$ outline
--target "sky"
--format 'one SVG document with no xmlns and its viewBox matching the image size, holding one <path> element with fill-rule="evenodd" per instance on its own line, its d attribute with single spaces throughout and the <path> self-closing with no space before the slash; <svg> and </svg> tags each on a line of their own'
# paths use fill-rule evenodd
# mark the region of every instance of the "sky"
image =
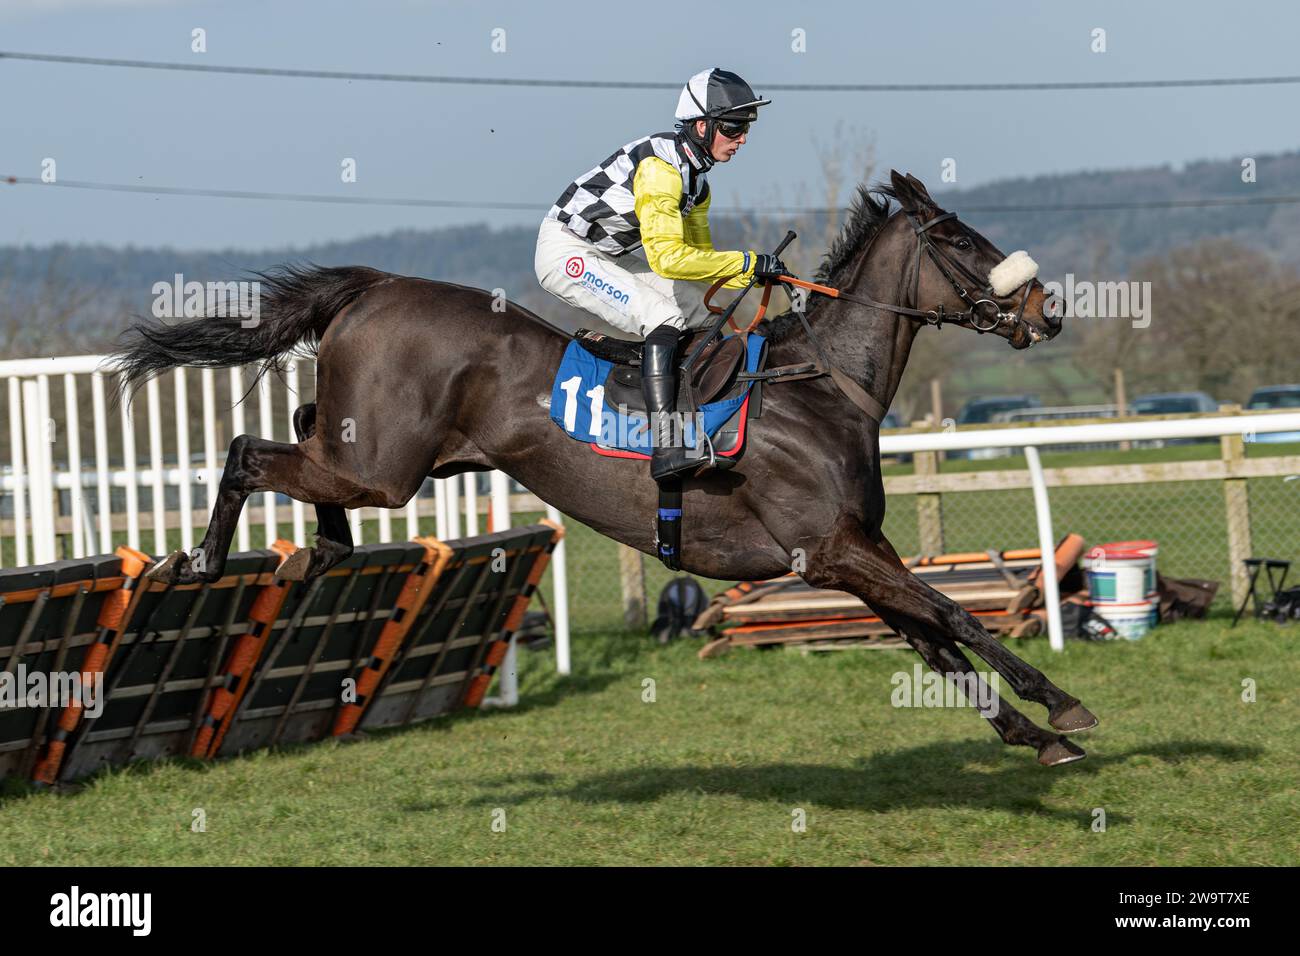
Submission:
<svg viewBox="0 0 1300 956">
<path fill-rule="evenodd" d="M 1014 82 L 1262 76 L 1296 74 L 1295 37 L 1300 34 L 1300 4 L 1106 1 L 1072 4 L 1019 0 L 876 2 L 652 4 L 294 0 L 0 0 L 0 50 L 246 66 L 491 77 L 641 81 L 681 84 L 696 71 L 716 65 L 742 74 L 762 96 L 765 83 Z M 498 227 L 534 224 L 571 180 L 633 138 L 672 128 L 677 91 L 442 85 L 182 73 L 0 60 L 0 176 L 39 177 L 48 158 L 61 180 L 331 195 L 503 201 L 536 205 L 527 211 L 356 206 L 109 193 L 34 185 L 0 185 L 0 245 L 81 242 L 194 249 L 295 247 L 391 231 L 481 222 Z M 710 173 L 715 209 L 758 203 L 820 181 L 817 146 L 834 140 L 834 127 L 874 141 L 878 172 L 897 167 L 938 186 L 944 159 L 955 159 L 958 188 L 1008 178 L 1260 155 L 1298 148 L 1299 85 L 1203 89 L 947 93 L 775 92 L 736 159 Z M 207 52 L 191 51 L 193 30 L 206 31 Z M 356 161 L 356 182 L 341 182 L 344 159 Z M 1105 30 L 1106 52 L 1092 51 L 1096 28 Z M 792 50 L 794 31 L 803 31 L 805 50 Z"/>
</svg>

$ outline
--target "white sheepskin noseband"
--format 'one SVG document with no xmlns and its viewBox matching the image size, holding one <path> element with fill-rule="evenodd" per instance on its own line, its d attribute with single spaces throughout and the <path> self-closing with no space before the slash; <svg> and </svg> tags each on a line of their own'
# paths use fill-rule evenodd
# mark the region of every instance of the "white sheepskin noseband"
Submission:
<svg viewBox="0 0 1300 956">
<path fill-rule="evenodd" d="M 997 296 L 1005 296 L 1037 276 L 1038 264 L 1023 250 L 1016 250 L 989 272 L 990 285 Z"/>
</svg>

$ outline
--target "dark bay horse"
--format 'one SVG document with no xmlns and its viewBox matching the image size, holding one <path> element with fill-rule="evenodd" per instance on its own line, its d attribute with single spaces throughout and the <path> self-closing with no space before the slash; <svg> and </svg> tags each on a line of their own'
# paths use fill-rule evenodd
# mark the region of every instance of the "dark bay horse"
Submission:
<svg viewBox="0 0 1300 956">
<path fill-rule="evenodd" d="M 320 523 L 314 547 L 298 551 L 279 572 L 293 581 L 316 577 L 350 553 L 352 545 L 344 508 L 404 506 L 427 478 L 498 468 L 561 511 L 624 544 L 654 555 L 657 493 L 644 462 L 602 457 L 562 433 L 548 418 L 552 381 L 568 337 L 513 303 L 498 312 L 488 291 L 360 268 L 287 268 L 264 277 L 259 324 L 249 329 L 233 318 L 206 318 L 177 325 L 137 324 L 115 359 L 127 390 L 174 366 L 224 367 L 258 362 L 264 373 L 295 345 L 317 345 L 317 401 L 296 411 L 297 445 L 238 435 L 231 444 L 201 556 L 178 551 L 153 570 L 153 577 L 176 584 L 219 578 L 243 503 L 255 492 L 274 491 L 315 505 Z M 1081 759 L 1085 752 L 1060 735 L 1096 726 L 1096 717 L 990 635 L 968 612 L 905 569 L 881 530 L 885 507 L 876 421 L 858 409 L 828 377 L 766 387 L 762 417 L 750 425 L 745 456 L 735 468 L 684 481 L 683 569 L 717 579 L 759 580 L 798 570 L 811 585 L 854 593 L 899 632 L 932 668 L 950 679 L 979 680 L 958 642 L 979 655 L 1024 699 L 1047 707 L 1050 733 L 1001 700 L 987 717 L 1005 743 L 1032 746 L 1045 766 Z M 832 361 L 886 409 L 897 391 L 920 321 L 878 304 L 958 315 L 972 302 L 964 287 L 976 288 L 1004 256 L 982 236 L 938 208 L 918 179 L 894 172 L 891 187 L 858 190 L 851 215 L 819 273 L 819 280 L 860 300 L 817 298 L 805 315 Z M 997 310 L 1020 310 L 995 330 L 1017 349 L 1054 336 L 1061 329 L 1039 281 L 1028 279 L 1021 294 L 997 298 Z M 788 313 L 767 323 L 772 365 L 797 364 L 817 357 L 796 315 Z M 972 312 L 955 323 L 972 327 Z M 902 207 L 891 215 L 890 196 Z"/>
</svg>

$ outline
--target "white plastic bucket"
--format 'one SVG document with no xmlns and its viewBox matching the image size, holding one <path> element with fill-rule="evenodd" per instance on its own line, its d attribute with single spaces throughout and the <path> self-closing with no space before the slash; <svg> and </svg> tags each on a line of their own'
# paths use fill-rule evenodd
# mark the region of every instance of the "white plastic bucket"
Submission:
<svg viewBox="0 0 1300 956">
<path fill-rule="evenodd" d="M 1109 622 L 1122 637 L 1132 640 L 1140 639 L 1158 621 L 1158 598 L 1156 588 L 1156 560 L 1158 549 L 1155 541 L 1126 541 L 1103 544 L 1090 549 L 1084 558 L 1091 604 L 1095 611 Z"/>
<path fill-rule="evenodd" d="M 1130 640 L 1137 640 L 1145 636 L 1158 619 L 1158 599 L 1154 598 L 1148 600 L 1129 604 L 1107 603 L 1093 603 L 1093 610 L 1107 621 L 1119 637 Z"/>
</svg>

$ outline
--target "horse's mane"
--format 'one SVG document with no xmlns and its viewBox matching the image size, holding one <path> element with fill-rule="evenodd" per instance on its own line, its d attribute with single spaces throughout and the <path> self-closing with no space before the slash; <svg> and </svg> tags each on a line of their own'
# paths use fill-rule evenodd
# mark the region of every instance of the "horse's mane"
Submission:
<svg viewBox="0 0 1300 956">
<path fill-rule="evenodd" d="M 851 203 L 848 216 L 839 234 L 825 255 L 812 280 L 819 284 L 838 287 L 856 258 L 889 219 L 891 214 L 891 200 L 896 198 L 891 185 L 880 183 L 870 185 L 860 184 Z M 760 331 L 771 341 L 778 341 L 802 326 L 798 318 L 791 310 L 764 321 Z M 809 296 L 804 314 L 813 315 L 822 298 Z"/>
</svg>

